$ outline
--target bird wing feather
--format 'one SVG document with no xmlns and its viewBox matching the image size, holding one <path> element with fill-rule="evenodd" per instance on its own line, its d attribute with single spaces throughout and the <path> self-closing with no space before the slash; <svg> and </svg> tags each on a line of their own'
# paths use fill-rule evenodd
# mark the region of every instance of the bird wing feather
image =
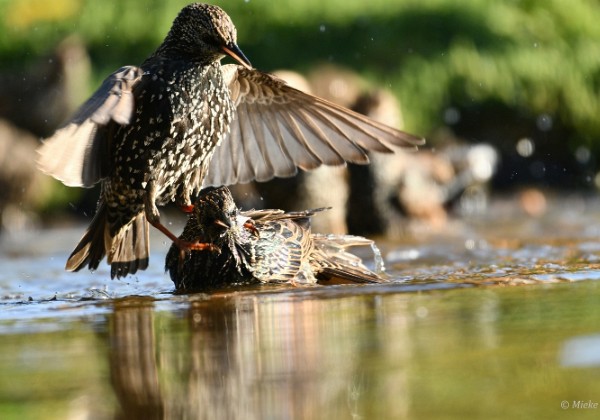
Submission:
<svg viewBox="0 0 600 420">
<path fill-rule="evenodd" d="M 252 219 L 256 222 L 264 223 L 268 223 L 272 221 L 276 221 L 291 220 L 303 227 L 308 228 L 310 225 L 310 218 L 319 212 L 330 210 L 332 207 L 321 207 L 323 208 L 318 208 L 300 211 L 285 212 L 284 210 L 276 209 L 264 209 L 241 211 L 242 216 Z"/>
<path fill-rule="evenodd" d="M 323 284 L 336 284 L 336 281 L 348 281 L 351 283 L 383 283 L 387 281 L 380 273 L 376 273 L 368 269 L 363 263 L 361 258 L 349 252 L 349 248 L 360 247 L 370 247 L 374 255 L 380 253 L 373 241 L 360 236 L 346 235 L 334 235 L 312 234 L 315 249 L 311 257 L 315 266 L 317 266 Z M 329 282 L 334 278 L 336 279 L 333 283 Z"/>
<path fill-rule="evenodd" d="M 61 128 L 51 137 L 45 140 L 38 150 L 38 167 L 44 172 L 53 176 L 69 186 L 90 187 L 106 176 L 107 166 L 107 156 L 110 145 L 110 132 L 115 128 L 111 122 L 122 125 L 129 124 L 135 109 L 135 102 L 133 88 L 141 79 L 144 71 L 140 68 L 133 66 L 124 66 L 106 78 L 100 87 L 79 109 L 68 123 Z"/>
<path fill-rule="evenodd" d="M 277 283 L 294 281 L 302 269 L 302 264 L 309 251 L 306 246 L 305 237 L 309 237 L 309 233 L 304 230 L 290 219 L 282 219 L 257 222 L 257 227 L 261 233 L 255 245 L 257 259 L 251 268 L 254 277 L 263 282 L 273 282 Z"/>
<path fill-rule="evenodd" d="M 247 182 L 254 180 L 265 181 L 275 177 L 285 177 L 295 175 L 298 167 L 305 170 L 313 169 L 321 165 L 341 165 L 346 162 L 359 163 L 368 163 L 367 151 L 390 153 L 396 146 L 413 148 L 424 143 L 423 139 L 397 130 L 343 107 L 293 88 L 274 76 L 237 65 L 224 65 L 222 69 L 224 78 L 229 87 L 231 97 L 236 107 L 236 112 L 228 136 L 218 145 L 211 162 L 204 186 L 216 186 Z"/>
</svg>

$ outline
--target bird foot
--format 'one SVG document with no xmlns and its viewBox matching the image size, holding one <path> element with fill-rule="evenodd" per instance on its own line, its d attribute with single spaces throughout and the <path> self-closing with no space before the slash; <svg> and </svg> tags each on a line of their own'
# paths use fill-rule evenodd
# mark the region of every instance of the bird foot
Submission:
<svg viewBox="0 0 600 420">
<path fill-rule="evenodd" d="M 260 235 L 259 231 L 255 226 L 254 221 L 250 220 L 247 220 L 243 225 L 243 227 L 250 231 L 256 238 L 260 237 Z"/>
<path fill-rule="evenodd" d="M 178 269 L 181 273 L 183 269 L 183 263 L 185 259 L 187 253 L 193 250 L 196 251 L 203 251 L 208 250 L 212 252 L 220 252 L 220 248 L 213 244 L 209 243 L 193 242 L 182 240 L 178 238 L 174 242 L 179 248 L 179 256 Z"/>
<path fill-rule="evenodd" d="M 174 235 L 174 234 L 157 220 L 153 220 L 149 219 L 148 221 L 154 226 L 162 232 L 177 245 L 179 249 L 185 252 L 193 250 L 201 250 L 199 251 L 209 250 L 215 252 L 220 252 L 220 248 L 213 244 L 209 243 L 194 242 L 183 240 Z"/>
<path fill-rule="evenodd" d="M 194 250 L 197 251 L 203 251 L 207 250 L 213 252 L 220 252 L 220 248 L 215 245 L 211 243 L 193 242 L 177 239 L 174 243 L 178 246 L 180 250 L 185 252 Z"/>
<path fill-rule="evenodd" d="M 185 213 L 192 213 L 194 210 L 195 206 L 192 204 L 183 204 L 179 205 L 180 209 Z"/>
</svg>

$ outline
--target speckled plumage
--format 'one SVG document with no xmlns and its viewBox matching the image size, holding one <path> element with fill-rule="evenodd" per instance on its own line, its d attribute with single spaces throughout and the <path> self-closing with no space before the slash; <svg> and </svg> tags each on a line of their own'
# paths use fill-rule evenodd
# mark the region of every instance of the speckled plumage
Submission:
<svg viewBox="0 0 600 420">
<path fill-rule="evenodd" d="M 101 181 L 102 190 L 97 211 L 92 223 L 67 261 L 67 270 L 75 271 L 87 266 L 94 270 L 105 255 L 111 266 L 111 277 L 120 277 L 148 267 L 148 222 L 163 232 L 182 249 L 203 249 L 203 244 L 183 242 L 161 224 L 157 206 L 174 200 L 184 208 L 191 204 L 191 197 L 203 186 L 216 186 L 293 175 L 298 169 L 312 169 L 322 164 L 339 165 L 347 162 L 368 163 L 367 149 L 388 153 L 396 146 L 413 146 L 423 143 L 421 139 L 388 127 L 346 109 L 292 88 L 273 76 L 254 70 L 236 44 L 236 30 L 228 15 L 215 5 L 191 4 L 182 9 L 165 40 L 140 67 L 126 66 L 111 74 L 68 123 L 40 147 L 39 167 L 67 185 L 89 187 Z M 221 65 L 220 60 L 227 54 L 242 65 Z"/>
<path fill-rule="evenodd" d="M 310 218 L 324 208 L 297 212 L 285 212 L 281 210 L 255 210 L 242 212 L 237 208 L 227 187 L 203 189 L 181 236 L 185 241 L 198 241 L 212 244 L 219 250 L 182 252 L 174 244 L 169 250 L 166 260 L 166 267 L 178 291 L 195 291 L 227 286 L 257 283 L 278 283 L 313 284 L 318 282 L 353 283 L 378 283 L 384 281 L 380 276 L 366 268 L 358 257 L 346 251 L 348 247 L 367 246 L 376 249 L 372 241 L 351 235 L 324 235 L 312 234 L 310 230 Z"/>
<path fill-rule="evenodd" d="M 88 231 L 67 262 L 67 269 L 78 270 L 87 264 L 92 269 L 96 269 L 105 252 L 112 266 L 111 277 L 120 277 L 148 267 L 148 226 L 146 218 L 152 223 L 160 223 L 157 206 L 174 200 L 183 205 L 190 205 L 190 196 L 206 174 L 208 164 L 217 144 L 224 137 L 233 118 L 234 107 L 218 61 L 225 55 L 216 47 L 221 44 L 237 52 L 235 29 L 228 16 L 220 9 L 214 6 L 193 4 L 182 10 L 162 45 L 139 67 L 124 67 L 112 75 L 74 118 L 75 129 L 85 125 L 92 110 L 92 135 L 100 139 L 91 144 L 96 148 L 90 161 L 82 163 L 83 176 L 67 174 L 59 178 L 67 184 L 90 186 L 102 179 L 102 190 L 97 213 Z M 42 150 L 42 158 L 50 156 L 53 165 L 64 164 Z M 74 130 L 73 123 L 63 130 Z M 208 45 L 213 39 L 216 46 Z M 199 44 L 196 37 L 202 38 Z"/>
</svg>

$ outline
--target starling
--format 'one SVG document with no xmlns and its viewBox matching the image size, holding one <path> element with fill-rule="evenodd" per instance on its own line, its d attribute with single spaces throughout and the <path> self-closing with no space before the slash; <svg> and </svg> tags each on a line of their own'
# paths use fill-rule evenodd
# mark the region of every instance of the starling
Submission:
<svg viewBox="0 0 600 420">
<path fill-rule="evenodd" d="M 340 165 L 346 162 L 368 163 L 367 150 L 391 153 L 394 146 L 414 147 L 423 142 L 420 138 L 395 130 L 339 106 L 289 87 L 276 77 L 254 70 L 236 43 L 236 30 L 229 16 L 217 6 L 195 3 L 184 7 L 175 20 L 165 39 L 155 52 L 139 66 L 125 66 L 111 74 L 68 123 L 42 144 L 38 163 L 40 168 L 69 186 L 89 187 L 101 181 L 101 193 L 96 213 L 87 231 L 67 261 L 66 270 L 76 271 L 86 266 L 94 270 L 106 254 L 112 277 L 121 277 L 148 267 L 148 222 L 164 233 L 182 250 L 205 249 L 208 244 L 187 242 L 178 238 L 161 223 L 157 206 L 174 201 L 184 210 L 192 211 L 191 198 L 204 186 L 218 186 L 294 175 L 298 168 L 307 170 L 323 165 Z M 228 55 L 240 64 L 221 65 L 219 60 Z"/>
<path fill-rule="evenodd" d="M 202 190 L 181 236 L 183 240 L 212 244 L 218 251 L 182 251 L 173 243 L 166 257 L 166 267 L 178 291 L 194 291 L 234 285 L 258 283 L 327 284 L 354 283 L 379 283 L 384 281 L 379 275 L 366 268 L 358 257 L 348 252 L 347 248 L 358 246 L 370 246 L 374 253 L 379 254 L 373 242 L 364 238 L 348 235 L 331 235 L 311 234 L 310 219 L 316 213 L 326 209 L 318 209 L 295 212 L 285 212 L 281 210 L 254 210 L 241 212 L 237 207 L 227 187 L 209 188 Z"/>
</svg>

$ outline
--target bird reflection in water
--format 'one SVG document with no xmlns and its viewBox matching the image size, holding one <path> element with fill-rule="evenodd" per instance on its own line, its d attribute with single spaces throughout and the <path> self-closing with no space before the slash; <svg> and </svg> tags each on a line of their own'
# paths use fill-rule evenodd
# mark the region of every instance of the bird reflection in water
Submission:
<svg viewBox="0 0 600 420">
<path fill-rule="evenodd" d="M 163 399 L 163 393 L 159 379 L 159 369 L 156 358 L 157 352 L 157 344 L 154 319 L 154 300 L 150 298 L 135 297 L 118 300 L 114 302 L 114 313 L 110 319 L 109 348 L 109 357 L 111 382 L 120 405 L 121 411 L 115 418 L 122 419 L 142 418 L 149 419 L 165 418 L 165 407 Z"/>
<path fill-rule="evenodd" d="M 403 399 L 398 396 L 404 386 L 404 372 L 386 372 L 383 380 L 370 376 L 368 361 L 385 359 L 391 355 L 381 353 L 381 343 L 390 341 L 371 327 L 365 335 L 364 325 L 374 321 L 373 310 L 377 310 L 376 297 L 354 296 L 342 299 L 298 300 L 293 299 L 270 303 L 255 294 L 237 294 L 196 295 L 189 302 L 189 307 L 181 312 L 155 312 L 153 300 L 141 298 L 127 298 L 116 302 L 110 324 L 110 368 L 113 387 L 120 405 L 120 411 L 116 418 L 326 418 L 363 416 L 373 409 L 379 394 L 394 393 L 395 412 L 403 411 Z M 403 352 L 395 348 L 393 358 L 396 364 L 402 357 Z M 381 390 L 393 384 L 393 389 Z"/>
</svg>

